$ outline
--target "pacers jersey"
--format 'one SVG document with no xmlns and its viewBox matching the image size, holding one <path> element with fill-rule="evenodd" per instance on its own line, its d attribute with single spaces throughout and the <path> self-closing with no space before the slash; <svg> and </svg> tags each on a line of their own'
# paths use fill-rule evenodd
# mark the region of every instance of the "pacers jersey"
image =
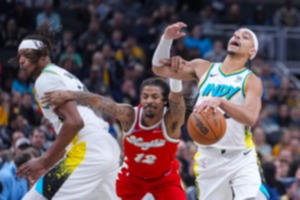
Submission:
<svg viewBox="0 0 300 200">
<path fill-rule="evenodd" d="M 175 157 L 179 140 L 170 138 L 167 133 L 165 123 L 163 119 L 153 126 L 149 127 L 146 127 L 142 125 L 141 121 L 143 110 L 140 105 L 135 108 L 135 121 L 131 129 L 125 134 L 124 141 L 124 156 L 125 154 L 124 162 L 121 173 L 128 173 L 132 175 L 146 180 L 160 178 L 169 173 L 173 170 L 178 170 L 178 162 Z M 165 107 L 164 114 L 165 114 L 167 109 Z"/>
<path fill-rule="evenodd" d="M 239 71 L 229 74 L 224 73 L 221 67 L 223 63 L 212 63 L 212 64 L 207 71 L 201 78 L 198 87 L 198 95 L 196 105 L 198 105 L 205 100 L 212 97 L 219 97 L 238 105 L 243 105 L 245 101 L 245 89 L 247 80 L 252 71 L 245 67 Z M 208 146 L 223 149 L 245 149 L 254 146 L 252 140 L 252 135 L 250 131 L 250 128 L 242 124 L 231 118 L 224 113 L 226 120 L 227 128 L 224 137 L 218 142 L 212 145 Z M 200 145 L 200 147 L 208 147 Z"/>
<path fill-rule="evenodd" d="M 44 115 L 53 125 L 56 133 L 59 133 L 63 122 L 59 118 L 54 112 L 53 107 L 41 104 L 40 101 L 42 96 L 47 92 L 58 90 L 85 91 L 85 87 L 78 79 L 67 71 L 53 64 L 50 64 L 43 69 L 42 72 L 35 82 L 35 86 L 34 91 L 36 100 L 41 108 Z M 84 122 L 84 127 L 80 131 L 76 138 L 79 142 L 88 136 L 89 138 L 94 137 L 99 137 L 99 135 L 108 133 L 108 124 L 102 119 L 95 115 L 95 113 L 89 108 L 85 106 L 77 105 L 77 108 L 80 115 Z M 90 136 L 93 134 L 95 136 Z"/>
</svg>

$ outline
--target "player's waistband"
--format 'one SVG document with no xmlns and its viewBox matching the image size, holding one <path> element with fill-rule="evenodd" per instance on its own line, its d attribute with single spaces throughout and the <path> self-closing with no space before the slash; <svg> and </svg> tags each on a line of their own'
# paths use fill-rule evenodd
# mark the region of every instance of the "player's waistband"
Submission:
<svg viewBox="0 0 300 200">
<path fill-rule="evenodd" d="M 250 151 L 250 150 L 254 149 L 254 147 L 247 149 L 226 149 L 210 147 L 202 148 L 204 147 L 199 147 L 198 150 L 199 153 L 202 154 L 216 156 L 220 155 L 233 156 L 238 154 L 243 153 L 246 151 Z"/>
<path fill-rule="evenodd" d="M 174 171 L 174 169 L 170 169 L 170 170 L 163 174 L 157 177 L 153 178 L 142 177 L 134 174 L 134 173 L 127 172 L 128 174 L 128 176 L 132 176 L 139 179 L 146 181 L 155 181 L 160 179 L 164 177 L 169 175 L 170 174 Z"/>
</svg>

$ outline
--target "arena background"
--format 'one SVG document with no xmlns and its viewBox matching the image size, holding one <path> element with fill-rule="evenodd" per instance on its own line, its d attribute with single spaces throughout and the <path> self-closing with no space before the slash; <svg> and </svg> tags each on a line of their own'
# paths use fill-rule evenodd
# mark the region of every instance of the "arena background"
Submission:
<svg viewBox="0 0 300 200">
<path fill-rule="evenodd" d="M 23 73 L 18 71 L 18 67 L 7 61 L 16 56 L 18 44 L 25 35 L 34 32 L 42 23 L 49 23 L 52 28 L 57 31 L 57 47 L 52 56 L 54 62 L 74 74 L 85 83 L 89 91 L 109 96 L 118 102 L 123 102 L 137 105 L 139 97 L 139 86 L 145 78 L 154 76 L 151 71 L 151 61 L 153 53 L 162 32 L 167 25 L 179 21 L 185 22 L 188 26 L 185 30 L 188 34 L 185 38 L 175 41 L 172 50 L 172 55 L 179 55 L 186 59 L 202 58 L 217 62 L 222 61 L 226 54 L 227 42 L 233 31 L 240 27 L 249 27 L 257 34 L 259 42 L 258 54 L 251 64 L 251 68 L 261 79 L 264 85 L 263 106 L 259 119 L 253 129 L 253 139 L 257 146 L 257 150 L 264 172 L 269 190 L 275 199 L 300 199 L 300 95 L 299 91 L 300 63 L 300 14 L 299 10 L 300 1 L 275 0 L 132 0 L 0 0 L 0 145 L 1 165 L 14 159 L 22 163 L 22 158 L 17 157 L 18 150 L 30 145 L 35 146 L 42 155 L 56 137 L 48 121 L 42 117 L 32 95 L 32 82 L 25 80 Z M 194 188 L 193 157 L 197 149 L 190 139 L 184 126 L 182 130 L 184 140 L 180 143 L 177 156 L 181 163 L 181 176 L 190 200 L 196 199 L 193 195 Z M 119 142 L 122 138 L 119 125 L 114 118 L 105 117 L 110 124 L 110 132 Z M 184 94 L 194 96 L 197 92 L 196 82 L 184 82 Z"/>
</svg>

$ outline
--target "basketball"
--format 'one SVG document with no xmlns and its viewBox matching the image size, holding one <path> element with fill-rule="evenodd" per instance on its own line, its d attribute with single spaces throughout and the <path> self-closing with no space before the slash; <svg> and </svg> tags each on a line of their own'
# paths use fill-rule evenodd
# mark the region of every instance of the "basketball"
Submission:
<svg viewBox="0 0 300 200">
<path fill-rule="evenodd" d="M 222 113 L 218 110 L 216 112 L 211 108 L 206 112 L 205 113 L 203 109 L 200 113 L 197 113 L 193 112 L 189 117 L 187 126 L 190 137 L 196 142 L 203 145 L 209 145 L 213 144 L 217 142 L 224 136 L 226 129 L 226 122 L 225 118 Z"/>
</svg>

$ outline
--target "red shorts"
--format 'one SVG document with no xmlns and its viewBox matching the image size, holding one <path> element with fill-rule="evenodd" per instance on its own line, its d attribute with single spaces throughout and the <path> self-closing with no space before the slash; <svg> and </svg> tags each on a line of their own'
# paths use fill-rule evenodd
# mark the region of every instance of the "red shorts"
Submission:
<svg viewBox="0 0 300 200">
<path fill-rule="evenodd" d="M 180 175 L 176 171 L 172 171 L 168 174 L 160 178 L 148 180 L 137 177 L 131 175 L 123 169 L 118 175 L 116 186 L 117 194 L 122 200 L 140 200 L 147 194 L 145 193 L 150 193 L 154 196 L 155 200 L 170 200 L 168 199 L 177 200 L 186 200 L 186 194 L 182 187 Z"/>
</svg>

